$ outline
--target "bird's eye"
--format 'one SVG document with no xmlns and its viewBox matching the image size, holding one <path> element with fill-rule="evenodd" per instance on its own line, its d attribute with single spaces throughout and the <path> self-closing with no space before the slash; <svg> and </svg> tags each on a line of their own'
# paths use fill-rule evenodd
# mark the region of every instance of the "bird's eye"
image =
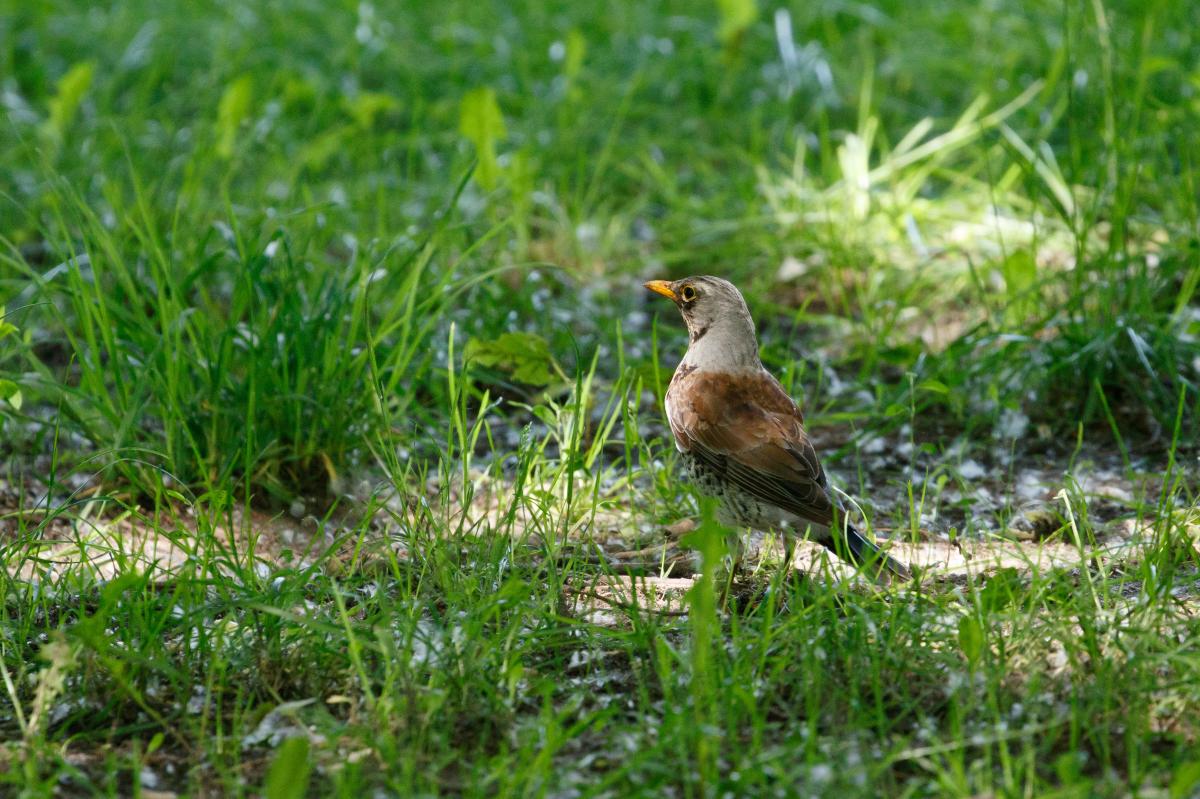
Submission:
<svg viewBox="0 0 1200 799">
<path fill-rule="evenodd" d="M 681 290 L 681 298 L 686 302 L 690 302 L 696 299 L 697 293 L 695 289 L 692 286 L 688 285 Z"/>
</svg>

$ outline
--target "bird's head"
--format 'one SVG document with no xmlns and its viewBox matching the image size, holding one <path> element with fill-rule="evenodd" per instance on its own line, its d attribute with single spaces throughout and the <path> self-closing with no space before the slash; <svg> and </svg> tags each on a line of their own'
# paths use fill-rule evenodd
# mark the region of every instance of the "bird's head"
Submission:
<svg viewBox="0 0 1200 799">
<path fill-rule="evenodd" d="M 690 341 L 693 346 L 711 334 L 722 339 L 730 338 L 748 339 L 748 343 L 756 348 L 753 322 L 743 297 L 736 287 L 728 281 L 714 276 L 693 276 L 674 281 L 655 280 L 643 284 L 646 288 L 673 301 L 679 309 L 688 328 Z"/>
</svg>

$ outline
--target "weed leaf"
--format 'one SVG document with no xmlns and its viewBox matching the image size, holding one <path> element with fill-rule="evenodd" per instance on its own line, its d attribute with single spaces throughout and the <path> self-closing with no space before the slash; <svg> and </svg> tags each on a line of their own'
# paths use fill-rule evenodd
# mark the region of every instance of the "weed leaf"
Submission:
<svg viewBox="0 0 1200 799">
<path fill-rule="evenodd" d="M 758 11 L 756 0 L 717 0 L 718 9 L 720 14 L 720 21 L 717 33 L 722 44 L 728 46 L 737 40 L 757 19 Z"/>
<path fill-rule="evenodd" d="M 9 335 L 17 332 L 18 328 L 14 325 L 6 321 L 5 322 L 6 312 L 4 306 L 0 306 L 0 339 L 2 339 Z"/>
<path fill-rule="evenodd" d="M 495 143 L 506 136 L 504 121 L 493 90 L 489 88 L 478 88 L 467 93 L 460 104 L 460 134 L 474 145 L 478 162 L 474 178 L 485 191 L 490 191 L 496 187 L 500 174 L 500 168 L 496 157 Z"/>
<path fill-rule="evenodd" d="M 545 386 L 552 382 L 554 375 L 554 363 L 547 341 L 537 334 L 522 332 L 508 332 L 493 340 L 471 339 L 465 349 L 465 359 L 467 363 L 473 362 L 509 373 L 515 381 L 534 386 Z"/>
<path fill-rule="evenodd" d="M 1195 794 L 1194 790 L 1200 783 L 1200 761 L 1192 761 L 1182 765 L 1176 769 L 1175 774 L 1171 782 L 1169 794 L 1172 799 L 1184 799 Z"/>
<path fill-rule="evenodd" d="M 1037 268 L 1034 256 L 1028 249 L 1021 249 L 1010 254 L 999 265 L 1005 284 L 1005 297 L 1006 301 L 1005 316 L 1008 325 L 1017 326 L 1025 322 L 1032 316 L 1036 314 L 1037 306 L 1033 290 L 1037 275 Z"/>
<path fill-rule="evenodd" d="M 218 140 L 217 145 L 217 154 L 226 159 L 233 156 L 240 126 L 249 114 L 253 100 L 253 84 L 250 75 L 242 75 L 227 86 L 219 102 L 216 127 Z"/>
<path fill-rule="evenodd" d="M 958 625 L 958 641 L 961 650 L 971 666 L 975 665 L 981 656 L 983 648 L 983 633 L 982 626 L 974 615 L 966 615 L 961 618 Z"/>
<path fill-rule="evenodd" d="M 56 142 L 61 140 L 70 126 L 92 83 L 96 64 L 90 60 L 73 65 L 58 82 L 55 95 L 49 102 L 49 115 L 42 128 L 43 134 Z"/>
<path fill-rule="evenodd" d="M 400 109 L 400 101 L 388 94 L 375 92 L 365 92 L 345 101 L 345 107 L 347 112 L 362 130 L 370 130 L 375 127 L 377 120 L 380 116 L 396 112 Z"/>
<path fill-rule="evenodd" d="M 0 399 L 4 400 L 14 409 L 19 410 L 22 406 L 23 400 L 22 393 L 18 385 L 13 381 L 4 379 L 0 379 Z"/>
<path fill-rule="evenodd" d="M 563 66 L 563 73 L 567 81 L 573 81 L 580 72 L 587 52 L 587 42 L 585 36 L 577 29 L 571 29 L 566 36 Z"/>
<path fill-rule="evenodd" d="M 292 737 L 285 740 L 280 746 L 270 767 L 262 793 L 266 799 L 298 799 L 306 795 L 311 777 L 311 764 L 309 760 L 309 743 L 306 737 Z"/>
</svg>

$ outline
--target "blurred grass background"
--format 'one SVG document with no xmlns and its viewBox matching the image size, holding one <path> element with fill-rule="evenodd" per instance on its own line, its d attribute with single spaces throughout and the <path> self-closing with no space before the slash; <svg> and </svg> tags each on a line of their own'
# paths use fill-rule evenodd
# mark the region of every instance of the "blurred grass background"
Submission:
<svg viewBox="0 0 1200 799">
<path fill-rule="evenodd" d="M 822 346 L 876 396 L 867 416 L 896 402 L 912 372 L 923 382 L 922 405 L 943 407 L 966 430 L 994 422 L 1002 408 L 1020 409 L 1072 436 L 1074 421 L 1103 421 L 1104 401 L 1139 438 L 1168 442 L 1181 407 L 1188 435 L 1196 433 L 1197 138 L 1196 7 L 1189 3 L 824 4 L 756 9 L 749 26 L 716 4 L 621 5 L 605 10 L 548 4 L 189 4 L 185 9 L 125 1 L 103 9 L 39 3 L 10 7 L 3 67 L 7 119 L 0 160 L 8 177 L 0 218 L 6 241 L 0 284 L 19 321 L 45 354 L 24 392 L 59 405 L 96 447 L 165 449 L 164 467 L 189 484 L 262 469 L 262 485 L 319 482 L 317 455 L 342 463 L 382 423 L 364 380 L 363 342 L 375 346 L 387 402 L 439 425 L 440 383 L 426 345 L 457 317 L 462 334 L 489 340 L 514 327 L 545 337 L 560 358 L 613 342 L 612 321 L 640 303 L 637 278 L 714 271 L 743 285 L 764 324 L 769 308 L 814 332 L 807 340 L 767 349 L 781 365 Z M 460 195 L 455 189 L 478 157 L 479 167 Z M 599 311 L 571 314 L 592 297 Z"/>
<path fill-rule="evenodd" d="M 0 454 L 25 500 L 75 502 L 62 474 L 79 470 L 106 501 L 157 508 L 186 500 L 219 521 L 234 507 L 326 509 L 358 477 L 386 472 L 403 492 L 484 456 L 515 482 L 538 468 L 587 473 L 597 494 L 604 464 L 652 485 L 650 516 L 687 510 L 665 469 L 656 400 L 682 345 L 676 320 L 642 296 L 642 279 L 715 272 L 742 286 L 761 329 L 765 361 L 804 402 L 814 427 L 909 435 L 929 451 L 991 459 L 1000 448 L 1030 458 L 1066 456 L 1084 440 L 1153 471 L 1168 462 L 1164 496 L 1192 496 L 1170 468 L 1193 457 L 1200 421 L 1199 5 L 1185 0 L 809 3 L 265 2 L 0 2 L 0 302 L 11 330 L 0 343 Z M 460 673 L 448 721 L 409 739 L 381 709 L 398 751 L 423 751 L 391 788 L 477 792 L 544 790 L 552 770 L 520 735 L 511 659 L 487 648 L 493 620 L 514 636 L 528 624 L 550 631 L 531 656 L 567 668 L 569 636 L 535 590 L 506 583 L 522 612 L 510 616 L 442 552 L 431 574 L 378 612 L 424 631 L 430 602 L 468 612 L 479 659 Z M 887 751 L 912 753 L 908 721 L 953 740 L 972 712 L 1007 713 L 1025 689 L 1002 688 L 1004 660 L 990 664 L 991 692 L 952 710 L 882 695 L 891 675 L 909 670 L 936 684 L 944 655 L 863 651 L 871 621 L 904 613 L 896 637 L 942 636 L 957 653 L 957 631 L 929 624 L 938 606 L 873 607 L 844 634 L 838 601 L 820 591 L 780 640 L 844 635 L 829 650 L 871 663 L 865 685 L 830 688 L 849 725 L 875 730 Z M 869 785 L 929 792 L 1084 786 L 1113 769 L 1117 782 L 1164 773 L 1187 758 L 1098 724 L 1089 767 L 1040 759 L 1078 746 L 1095 707 L 1152 691 L 1154 659 L 1113 688 L 1090 682 L 1070 702 L 1068 739 L 1020 743 L 1028 763 L 965 772 L 957 762 L 911 771 L 888 760 Z M 196 655 L 150 654 L 107 718 L 126 746 L 146 724 L 185 751 L 211 728 L 146 715 L 146 676 L 170 661 L 172 696 L 227 679 Z M 458 782 L 445 771 L 464 747 L 496 752 L 464 729 L 482 690 L 492 729 L 514 734 L 507 784 L 485 766 Z M 166 600 L 147 578 L 129 610 L 119 590 L 83 606 L 98 614 L 133 613 L 146 637 L 173 607 L 211 602 L 200 576 Z M 283 667 L 280 647 L 278 681 L 230 700 L 241 710 L 212 723 L 243 733 L 265 700 L 317 694 L 320 674 Z M 63 610 L 15 582 L 7 600 L 28 663 Z M 333 674 L 366 673 L 337 649 L 361 633 L 322 582 L 332 627 L 302 628 Z M 690 752 L 715 780 L 715 762 L 682 710 L 654 752 Z M 242 603 L 285 608 L 239 560 L 251 592 L 185 616 L 198 630 Z M 805 768 L 815 767 L 830 708 L 809 691 Z M 616 647 L 633 661 L 672 640 L 653 622 Z M 680 685 L 632 666 L 644 709 Z M 726 723 L 731 735 L 760 729 L 779 707 L 767 700 Z M 118 679 L 102 657 L 78 695 L 95 697 Z M 244 762 L 225 750 L 216 783 L 241 791 Z M 548 684 L 541 724 L 575 740 Z M 641 769 L 693 796 L 708 790 L 645 762 L 609 785 Z M 269 611 L 257 617 L 264 635 L 302 635 Z M 1066 591 L 1055 579 L 1029 588 L 1028 608 Z M 47 773 L 23 772 L 25 789 L 70 771 L 61 758 Z M 496 567 L 512 554 L 493 542 L 471 556 Z M 1158 565 L 1186 563 L 1186 552 L 1164 537 Z M 374 779 L 369 769 L 336 784 L 347 796 Z M 260 639 L 220 667 L 241 675 Z M 43 535 L 44 525 L 19 518 L 16 542 Z M 296 573 L 283 592 L 297 602 L 312 574 Z M 66 653 L 102 646 L 84 626 Z M 526 559 L 521 585 L 537 585 L 541 567 Z M 488 682 L 500 657 L 510 692 Z M 760 673 L 738 659 L 723 678 Z M 775 763 L 796 751 L 750 748 Z M 563 518 L 579 515 L 568 492 Z"/>
</svg>

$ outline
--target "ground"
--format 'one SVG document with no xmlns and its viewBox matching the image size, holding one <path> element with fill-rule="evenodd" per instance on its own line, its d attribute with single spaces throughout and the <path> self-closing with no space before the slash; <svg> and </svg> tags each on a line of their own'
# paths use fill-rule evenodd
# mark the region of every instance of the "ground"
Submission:
<svg viewBox="0 0 1200 799">
<path fill-rule="evenodd" d="M 1184 2 L 765 4 L 744 1 L 551 7 L 541 3 L 197 3 L 167 11 L 144 1 L 0 7 L 0 105 L 0 558 L 4 559 L 0 792 L 18 795 L 1073 796 L 1194 796 L 1200 788 L 1200 509 L 1200 241 L 1196 185 L 1200 6 Z M 714 273 L 742 287 L 759 329 L 763 361 L 801 403 L 814 442 L 860 524 L 916 571 L 914 581 L 875 585 L 807 543 L 788 567 L 777 535 L 749 533 L 747 569 L 727 580 L 725 533 L 681 478 L 661 409 L 664 388 L 687 343 L 681 320 L 642 281 Z"/>
</svg>

